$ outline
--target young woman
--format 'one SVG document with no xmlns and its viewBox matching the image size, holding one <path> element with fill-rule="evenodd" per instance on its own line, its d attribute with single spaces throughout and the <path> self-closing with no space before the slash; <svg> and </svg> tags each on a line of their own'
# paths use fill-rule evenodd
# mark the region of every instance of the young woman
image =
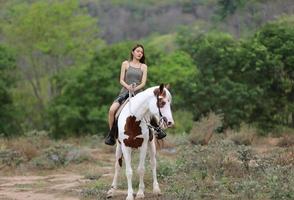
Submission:
<svg viewBox="0 0 294 200">
<path fill-rule="evenodd" d="M 116 112 L 120 106 L 129 96 L 129 92 L 136 94 L 142 90 L 146 83 L 147 77 L 147 66 L 145 63 L 145 57 L 144 48 L 142 44 L 138 44 L 133 47 L 131 51 L 129 60 L 123 62 L 121 66 L 120 79 L 120 84 L 123 86 L 118 96 L 114 101 L 110 107 L 108 115 L 109 131 L 108 135 L 105 140 L 105 144 L 110 145 L 114 145 L 116 140 L 114 133 L 112 129 Z M 165 138 L 166 134 L 157 124 L 156 122 L 152 121 L 156 131 L 157 132 L 156 137 L 159 139 Z"/>
<path fill-rule="evenodd" d="M 146 83 L 147 77 L 147 66 L 145 63 L 144 47 L 140 44 L 136 44 L 132 49 L 130 55 L 130 59 L 126 61 L 122 62 L 120 76 L 120 84 L 123 86 L 118 97 L 114 101 L 110 107 L 108 115 L 108 121 L 110 130 L 108 135 L 105 140 L 105 143 L 109 145 L 115 145 L 115 139 L 114 134 L 111 130 L 114 122 L 115 114 L 117 110 L 124 101 L 128 98 L 129 92 L 136 94 L 142 90 Z"/>
</svg>

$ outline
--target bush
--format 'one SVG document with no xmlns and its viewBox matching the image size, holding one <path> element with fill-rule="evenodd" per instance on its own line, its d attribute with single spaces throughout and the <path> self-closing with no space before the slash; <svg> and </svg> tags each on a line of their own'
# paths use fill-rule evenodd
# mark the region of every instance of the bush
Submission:
<svg viewBox="0 0 294 200">
<path fill-rule="evenodd" d="M 189 136 L 189 139 L 192 144 L 201 144 L 203 145 L 208 144 L 208 143 L 211 138 L 213 134 L 222 124 L 221 119 L 223 118 L 219 115 L 217 115 L 213 113 L 211 113 L 206 117 L 201 118 L 198 122 L 195 122 Z"/>
</svg>

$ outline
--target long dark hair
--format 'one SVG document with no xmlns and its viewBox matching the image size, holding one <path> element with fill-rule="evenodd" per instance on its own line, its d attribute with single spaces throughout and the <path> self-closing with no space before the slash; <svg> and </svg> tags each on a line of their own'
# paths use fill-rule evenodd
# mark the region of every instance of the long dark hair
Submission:
<svg viewBox="0 0 294 200">
<path fill-rule="evenodd" d="M 143 45 L 139 44 L 136 44 L 132 49 L 132 51 L 130 53 L 130 61 L 134 60 L 133 59 L 133 55 L 132 52 L 134 51 L 139 47 L 141 47 L 143 50 L 143 55 L 141 59 L 140 60 L 139 59 L 140 63 L 144 63 L 145 65 L 145 51 Z"/>
</svg>

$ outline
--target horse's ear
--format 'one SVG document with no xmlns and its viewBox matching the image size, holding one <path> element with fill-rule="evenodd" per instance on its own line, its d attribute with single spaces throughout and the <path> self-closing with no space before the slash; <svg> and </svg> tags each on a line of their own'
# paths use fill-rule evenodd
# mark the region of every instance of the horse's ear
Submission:
<svg viewBox="0 0 294 200">
<path fill-rule="evenodd" d="M 157 87 L 154 91 L 154 95 L 157 96 L 161 95 L 163 93 L 164 89 L 164 87 L 165 87 L 163 83 L 161 84 L 160 85 L 158 89 Z"/>
<path fill-rule="evenodd" d="M 162 83 L 161 83 L 159 88 L 160 92 L 161 93 L 162 93 L 164 88 L 164 84 Z"/>
<path fill-rule="evenodd" d="M 166 84 L 165 87 L 165 88 L 169 90 L 170 88 L 170 84 Z"/>
</svg>

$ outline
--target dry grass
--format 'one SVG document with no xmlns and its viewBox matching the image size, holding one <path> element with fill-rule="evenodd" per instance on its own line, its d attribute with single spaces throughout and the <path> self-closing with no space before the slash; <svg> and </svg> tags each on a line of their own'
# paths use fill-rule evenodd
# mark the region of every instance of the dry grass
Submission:
<svg viewBox="0 0 294 200">
<path fill-rule="evenodd" d="M 224 159 L 222 164 L 223 164 L 224 171 L 224 175 L 228 177 L 241 178 L 245 176 L 246 174 L 246 172 L 243 167 L 243 163 L 238 157 L 239 155 L 235 152 L 229 152 L 225 158 Z"/>
<path fill-rule="evenodd" d="M 285 150 L 287 151 L 282 152 L 277 158 L 275 162 L 277 165 L 284 166 L 290 165 L 294 166 L 294 148 L 292 147 L 287 149 Z"/>
<path fill-rule="evenodd" d="M 7 148 L 13 150 L 17 151 L 18 152 L 26 158 L 28 159 L 26 160 L 30 160 L 34 157 L 38 156 L 39 152 L 38 153 L 38 148 L 30 141 L 26 138 L 22 138 L 24 137 L 12 140 L 9 140 L 7 143 Z"/>
<path fill-rule="evenodd" d="M 291 134 L 285 134 L 287 135 L 283 135 L 280 139 L 277 145 L 277 146 L 282 147 L 289 147 L 294 146 L 294 134 L 290 135 Z"/>
<path fill-rule="evenodd" d="M 239 131 L 227 130 L 226 133 L 227 137 L 236 144 L 239 145 L 251 145 L 256 137 L 257 137 L 257 132 L 255 128 L 251 127 L 248 126 L 243 124 L 240 129 Z"/>
<path fill-rule="evenodd" d="M 206 117 L 201 118 L 199 122 L 195 122 L 190 133 L 189 140 L 192 144 L 196 144 L 207 145 L 213 134 L 216 129 L 221 126 L 222 117 L 213 113 L 211 113 Z"/>
</svg>

